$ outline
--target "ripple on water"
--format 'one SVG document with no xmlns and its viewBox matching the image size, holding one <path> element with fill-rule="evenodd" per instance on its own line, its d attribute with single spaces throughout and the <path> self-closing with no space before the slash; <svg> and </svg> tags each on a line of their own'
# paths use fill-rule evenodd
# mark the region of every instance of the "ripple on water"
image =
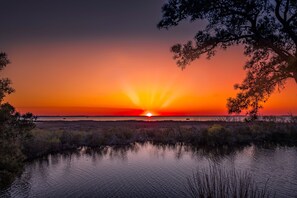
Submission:
<svg viewBox="0 0 297 198">
<path fill-rule="evenodd" d="M 278 197 L 297 197 L 297 152 L 295 147 L 290 148 L 284 147 L 268 148 L 260 148 L 255 146 L 251 146 L 244 149 L 221 156 L 216 153 L 208 153 L 211 151 L 203 150 L 203 151 L 180 145 L 174 146 L 156 146 L 148 143 L 146 144 L 137 144 L 131 147 L 117 148 L 107 147 L 102 150 L 92 150 L 84 149 L 79 153 L 51 155 L 44 159 L 36 160 L 27 164 L 21 177 L 17 179 L 8 189 L 0 191 L 0 197 L 104 197 L 181 197 L 185 189 L 187 178 L 191 176 L 197 169 L 201 170 L 209 168 L 209 165 L 214 163 L 227 169 L 233 169 L 246 171 L 250 173 L 260 187 L 265 185 L 267 179 L 269 179 L 268 188 L 276 191 Z"/>
</svg>

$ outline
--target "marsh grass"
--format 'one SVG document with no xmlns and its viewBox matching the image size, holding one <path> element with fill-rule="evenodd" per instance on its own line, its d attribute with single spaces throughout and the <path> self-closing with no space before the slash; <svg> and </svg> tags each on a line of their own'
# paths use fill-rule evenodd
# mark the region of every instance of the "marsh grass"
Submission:
<svg viewBox="0 0 297 198">
<path fill-rule="evenodd" d="M 33 130 L 31 138 L 25 141 L 22 150 L 28 159 L 42 156 L 51 153 L 76 149 L 83 146 L 92 147 L 127 145 L 138 142 L 149 142 L 159 144 L 175 144 L 180 143 L 201 148 L 212 148 L 216 150 L 224 150 L 225 147 L 236 148 L 241 148 L 248 145 L 254 144 L 261 145 L 268 144 L 285 145 L 292 146 L 297 145 L 297 125 L 293 123 L 256 122 L 254 123 L 240 123 L 236 122 L 230 123 L 223 122 L 193 123 L 190 125 L 187 123 L 149 123 L 152 125 L 144 125 L 148 123 L 130 122 L 128 126 L 125 122 L 119 122 L 115 123 L 108 123 L 108 125 L 100 126 L 73 127 L 76 123 L 68 124 L 64 127 L 48 128 L 37 128 Z"/>
<path fill-rule="evenodd" d="M 261 190 L 252 178 L 252 176 L 246 172 L 244 172 L 233 170 L 227 170 L 219 167 L 215 165 L 211 165 L 207 170 L 198 171 L 194 173 L 192 177 L 187 179 L 186 191 L 184 193 L 186 197 L 201 198 L 255 198 L 263 198 L 274 197 L 274 195 L 268 191 L 267 187 L 268 179 L 265 185 Z"/>
</svg>

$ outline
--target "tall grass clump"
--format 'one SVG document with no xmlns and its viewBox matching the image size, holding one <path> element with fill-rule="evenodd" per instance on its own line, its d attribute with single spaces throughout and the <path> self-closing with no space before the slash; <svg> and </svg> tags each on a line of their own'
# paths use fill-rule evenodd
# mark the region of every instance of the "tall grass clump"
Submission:
<svg viewBox="0 0 297 198">
<path fill-rule="evenodd" d="M 198 171 L 190 178 L 188 178 L 186 188 L 186 196 L 196 198 L 231 198 L 263 198 L 270 197 L 273 195 L 267 191 L 267 182 L 263 189 L 259 189 L 249 173 L 245 172 L 242 172 L 234 170 L 229 171 L 222 168 L 218 168 L 217 166 L 211 166 L 206 170 L 201 171 L 203 172 Z"/>
</svg>

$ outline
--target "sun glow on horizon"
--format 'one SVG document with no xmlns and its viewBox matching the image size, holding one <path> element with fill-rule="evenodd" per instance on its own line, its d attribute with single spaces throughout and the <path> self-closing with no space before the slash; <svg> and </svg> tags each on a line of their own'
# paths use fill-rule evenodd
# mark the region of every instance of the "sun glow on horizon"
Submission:
<svg viewBox="0 0 297 198">
<path fill-rule="evenodd" d="M 153 114 L 149 112 L 145 114 L 147 117 L 152 117 L 153 115 Z"/>
<path fill-rule="evenodd" d="M 141 116 L 145 116 L 149 117 L 159 115 L 155 112 L 159 112 L 166 111 L 176 105 L 177 100 L 181 97 L 185 95 L 186 89 L 180 85 L 178 83 L 183 73 L 177 73 L 170 76 L 166 76 L 166 71 L 160 70 L 157 74 L 150 70 L 146 70 L 144 75 L 137 75 L 133 76 L 129 79 L 123 79 L 120 84 L 121 84 L 122 92 L 127 98 L 130 102 L 131 106 L 135 108 L 144 110 Z"/>
<path fill-rule="evenodd" d="M 238 55 L 238 59 L 229 59 L 239 52 L 238 48 L 234 48 L 223 53 L 220 53 L 210 61 L 202 59 L 194 63 L 183 72 L 177 67 L 169 54 L 167 45 L 156 43 L 148 44 L 141 41 L 136 42 L 127 40 L 120 47 L 111 42 L 107 43 L 78 41 L 71 43 L 48 44 L 44 45 L 39 44 L 33 45 L 18 44 L 9 53 L 13 57 L 11 67 L 4 71 L 6 76 L 13 80 L 13 86 L 17 91 L 5 99 L 18 109 L 22 113 L 31 112 L 37 115 L 54 115 L 121 116 L 145 116 L 149 112 L 154 116 L 203 115 L 221 115 L 227 113 L 226 104 L 226 98 L 237 95 L 233 87 L 234 83 L 239 82 L 244 78 L 245 74 L 239 65 L 244 64 L 245 58 Z M 261 113 L 266 114 L 283 115 L 290 111 L 294 116 L 297 112 L 296 97 L 296 83 L 289 79 L 283 92 L 273 94 Z M 146 51 L 138 50 L 141 45 Z M 49 58 L 48 54 L 53 54 Z"/>
</svg>

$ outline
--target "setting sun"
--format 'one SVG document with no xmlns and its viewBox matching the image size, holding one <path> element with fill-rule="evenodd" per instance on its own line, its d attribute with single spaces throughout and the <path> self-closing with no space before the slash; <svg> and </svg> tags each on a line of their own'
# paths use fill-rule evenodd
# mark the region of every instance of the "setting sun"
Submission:
<svg viewBox="0 0 297 198">
<path fill-rule="evenodd" d="M 147 115 L 145 116 L 149 117 L 153 116 L 153 114 L 149 112 L 145 114 Z"/>
<path fill-rule="evenodd" d="M 130 0 L 126 1 L 110 0 L 47 0 L 2 0 L 0 8 L 0 23 L 3 27 L 0 35 L 0 197 L 124 197 L 235 197 L 297 197 L 297 134 L 297 0 L 250 0 L 246 1 L 232 0 L 154 0 L 148 1 Z"/>
</svg>

